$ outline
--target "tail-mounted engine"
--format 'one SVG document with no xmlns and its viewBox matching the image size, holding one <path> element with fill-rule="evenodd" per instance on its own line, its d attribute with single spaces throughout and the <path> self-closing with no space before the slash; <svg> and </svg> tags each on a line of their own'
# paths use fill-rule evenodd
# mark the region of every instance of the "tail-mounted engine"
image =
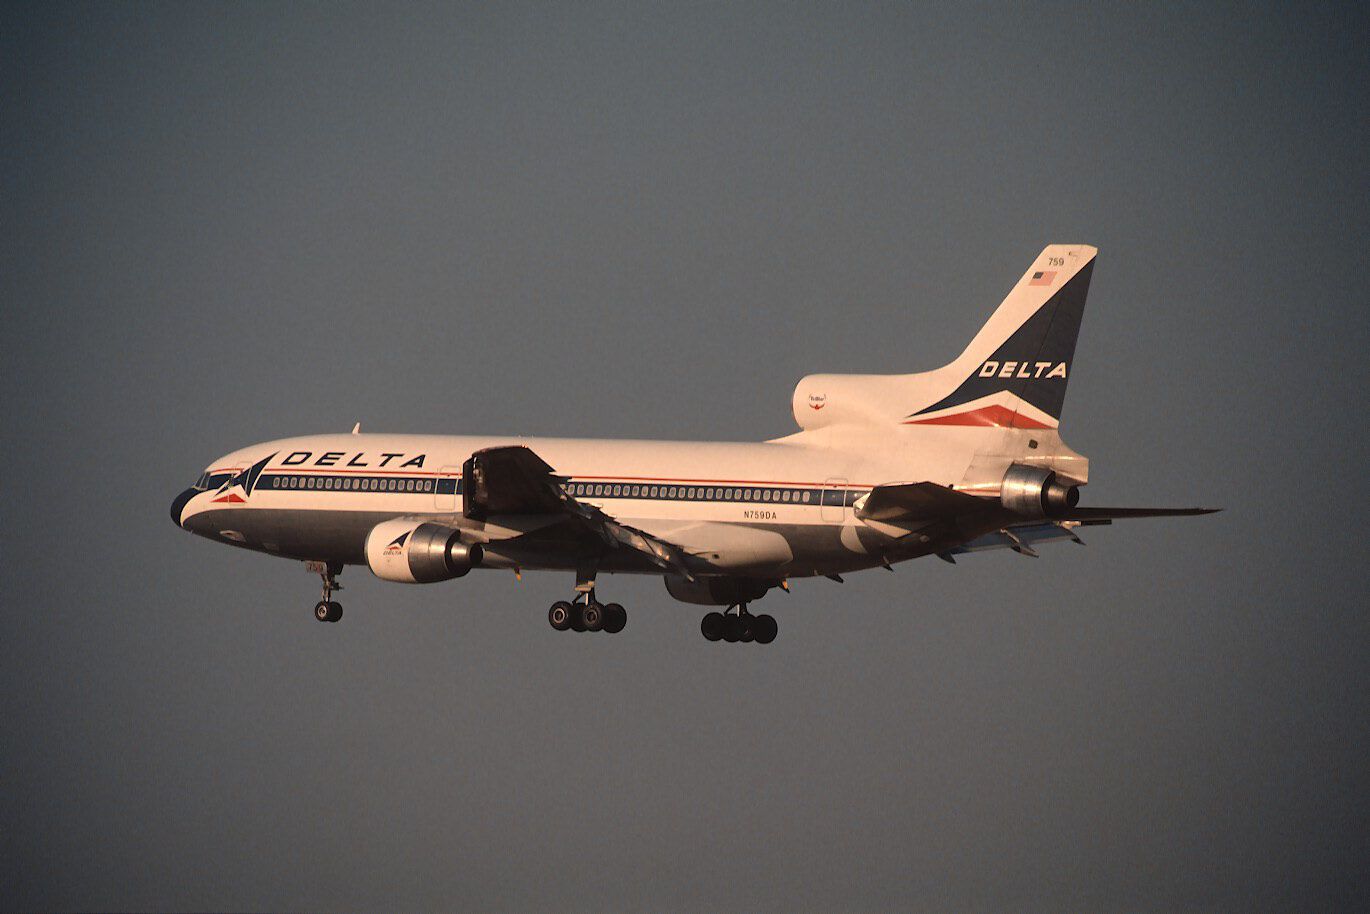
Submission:
<svg viewBox="0 0 1370 914">
<path fill-rule="evenodd" d="M 438 524 L 398 519 L 378 524 L 368 535 L 365 547 L 367 562 L 373 573 L 383 580 L 405 583 L 430 583 L 461 577 L 482 563 L 482 546 L 462 543 L 460 531 Z"/>
<path fill-rule="evenodd" d="M 1058 517 L 1064 515 L 1078 504 L 1079 498 L 1078 486 L 1060 481 L 1053 470 L 1013 463 L 1005 475 L 1001 487 L 1001 503 L 1009 510 L 1028 517 Z"/>
</svg>

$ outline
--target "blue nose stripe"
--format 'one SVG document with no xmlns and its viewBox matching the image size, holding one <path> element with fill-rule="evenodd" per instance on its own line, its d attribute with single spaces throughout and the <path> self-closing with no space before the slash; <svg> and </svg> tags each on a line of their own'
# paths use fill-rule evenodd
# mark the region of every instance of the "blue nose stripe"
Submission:
<svg viewBox="0 0 1370 914">
<path fill-rule="evenodd" d="M 196 489 L 190 488 L 179 494 L 174 500 L 171 505 L 170 514 L 173 521 L 178 527 L 182 526 L 182 513 L 186 505 L 198 492 Z"/>
</svg>

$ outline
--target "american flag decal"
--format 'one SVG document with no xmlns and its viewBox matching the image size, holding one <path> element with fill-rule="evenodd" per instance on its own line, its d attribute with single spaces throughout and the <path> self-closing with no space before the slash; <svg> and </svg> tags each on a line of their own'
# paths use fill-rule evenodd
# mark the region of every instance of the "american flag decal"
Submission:
<svg viewBox="0 0 1370 914">
<path fill-rule="evenodd" d="M 1029 284 L 1033 286 L 1048 286 L 1053 283 L 1057 274 L 1056 271 L 1037 271 L 1032 274 Z"/>
</svg>

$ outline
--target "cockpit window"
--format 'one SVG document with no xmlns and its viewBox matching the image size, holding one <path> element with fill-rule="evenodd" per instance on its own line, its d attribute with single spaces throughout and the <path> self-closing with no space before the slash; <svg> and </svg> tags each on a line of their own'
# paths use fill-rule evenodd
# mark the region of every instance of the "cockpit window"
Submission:
<svg viewBox="0 0 1370 914">
<path fill-rule="evenodd" d="M 213 475 L 205 471 L 197 480 L 192 488 L 203 491 L 213 489 L 217 489 L 230 479 L 232 474 L 225 473 L 213 474 Z"/>
</svg>

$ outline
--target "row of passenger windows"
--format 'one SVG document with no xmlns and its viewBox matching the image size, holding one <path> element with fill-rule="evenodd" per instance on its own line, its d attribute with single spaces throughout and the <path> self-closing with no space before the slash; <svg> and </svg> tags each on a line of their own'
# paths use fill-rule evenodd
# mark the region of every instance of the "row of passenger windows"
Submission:
<svg viewBox="0 0 1370 914">
<path fill-rule="evenodd" d="M 647 485 L 571 483 L 566 487 L 571 496 L 602 497 L 656 498 L 693 500 L 752 501 L 808 504 L 811 500 L 811 491 L 764 488 L 747 488 Z"/>
<path fill-rule="evenodd" d="M 681 500 L 734 501 L 809 504 L 812 498 L 812 491 L 769 488 L 750 488 L 589 483 L 571 483 L 566 486 L 569 495 L 583 497 L 619 497 Z M 267 489 L 433 493 L 438 481 L 431 479 L 405 479 L 364 477 L 300 476 L 265 476 L 261 482 Z M 450 482 L 445 488 L 450 492 L 453 488 Z"/>
<path fill-rule="evenodd" d="M 369 491 L 429 493 L 434 491 L 435 479 L 413 479 L 300 476 L 273 476 L 265 478 L 266 488 L 300 490 Z"/>
</svg>

